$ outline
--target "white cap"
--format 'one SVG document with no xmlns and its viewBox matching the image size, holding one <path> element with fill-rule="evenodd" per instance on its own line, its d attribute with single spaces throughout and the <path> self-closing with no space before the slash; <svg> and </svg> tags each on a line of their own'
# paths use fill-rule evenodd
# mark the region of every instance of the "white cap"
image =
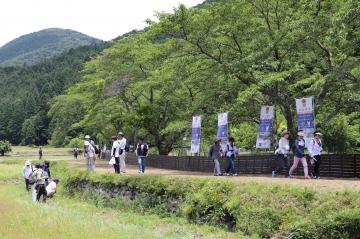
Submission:
<svg viewBox="0 0 360 239">
<path fill-rule="evenodd" d="M 90 142 L 86 141 L 84 143 L 85 146 L 89 146 L 90 144 Z"/>
<path fill-rule="evenodd" d="M 32 163 L 28 160 L 26 160 L 25 164 L 26 166 L 30 166 L 31 164 Z"/>
<path fill-rule="evenodd" d="M 88 135 L 87 135 L 83 138 L 88 139 L 92 138 Z"/>
</svg>

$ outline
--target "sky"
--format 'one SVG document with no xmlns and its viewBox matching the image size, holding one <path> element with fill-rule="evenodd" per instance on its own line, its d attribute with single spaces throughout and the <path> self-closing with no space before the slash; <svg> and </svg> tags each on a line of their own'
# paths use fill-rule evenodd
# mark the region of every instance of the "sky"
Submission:
<svg viewBox="0 0 360 239">
<path fill-rule="evenodd" d="M 0 46 L 22 35 L 52 27 L 71 29 L 104 40 L 110 40 L 134 29 L 140 30 L 146 26 L 144 21 L 149 18 L 155 20 L 154 13 L 163 11 L 170 12 L 181 3 L 189 7 L 196 5 L 204 1 L 202 0 L 1 0 L 0 7 Z"/>
</svg>

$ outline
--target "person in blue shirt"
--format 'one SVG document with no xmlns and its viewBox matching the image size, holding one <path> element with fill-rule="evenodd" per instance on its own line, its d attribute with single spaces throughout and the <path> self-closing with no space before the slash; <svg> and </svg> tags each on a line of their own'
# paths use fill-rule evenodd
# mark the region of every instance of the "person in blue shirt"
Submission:
<svg viewBox="0 0 360 239">
<path fill-rule="evenodd" d="M 305 143 L 304 136 L 305 136 L 303 131 L 299 131 L 297 135 L 298 135 L 297 139 L 295 140 L 294 149 L 294 161 L 292 166 L 289 172 L 289 176 L 292 177 L 292 175 L 293 171 L 297 168 L 299 161 L 301 161 L 304 171 L 304 178 L 306 179 L 310 179 L 310 177 L 308 175 L 308 167 L 305 155 Z"/>
</svg>

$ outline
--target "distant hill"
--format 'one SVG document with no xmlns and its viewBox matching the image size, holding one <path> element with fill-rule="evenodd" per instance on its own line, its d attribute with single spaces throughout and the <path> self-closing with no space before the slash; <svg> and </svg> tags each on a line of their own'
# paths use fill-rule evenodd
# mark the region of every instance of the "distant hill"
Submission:
<svg viewBox="0 0 360 239">
<path fill-rule="evenodd" d="M 60 54 L 71 49 L 72 48 L 99 43 L 101 40 L 83 34 L 69 29 L 51 28 L 24 35 L 0 47 L 0 66 L 4 66 L 23 65 L 23 64 L 32 65 Z"/>
</svg>

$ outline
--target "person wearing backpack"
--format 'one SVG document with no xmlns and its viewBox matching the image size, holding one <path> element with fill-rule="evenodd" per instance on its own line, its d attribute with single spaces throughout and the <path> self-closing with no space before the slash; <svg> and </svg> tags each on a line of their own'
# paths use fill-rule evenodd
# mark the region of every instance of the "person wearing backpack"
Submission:
<svg viewBox="0 0 360 239">
<path fill-rule="evenodd" d="M 305 142 L 304 137 L 305 135 L 303 131 L 300 131 L 299 130 L 297 139 L 295 140 L 294 149 L 294 161 L 292 166 L 290 170 L 289 171 L 289 177 L 292 178 L 292 174 L 295 169 L 296 169 L 300 160 L 302 164 L 304 172 L 304 179 L 310 179 L 310 177 L 308 175 L 308 167 L 307 162 L 305 156 Z"/>
<path fill-rule="evenodd" d="M 309 156 L 311 157 L 311 161 L 314 166 L 313 170 L 312 175 L 314 179 L 320 179 L 320 170 L 321 158 L 321 154 L 322 148 L 323 150 L 322 143 L 320 137 L 321 137 L 321 133 L 319 131 L 315 131 L 314 134 L 314 138 L 310 140 L 308 147 Z"/>
<path fill-rule="evenodd" d="M 95 162 L 96 152 L 94 146 L 90 143 L 90 139 L 91 139 L 89 135 L 87 135 L 85 136 L 84 147 L 84 153 L 87 163 L 87 169 L 89 172 L 93 172 L 95 167 Z"/>
<path fill-rule="evenodd" d="M 116 174 L 120 174 L 120 147 L 119 142 L 117 136 L 112 136 L 112 141 L 113 143 L 111 152 L 111 156 L 115 162 L 113 164 L 114 169 L 115 173 Z"/>
<path fill-rule="evenodd" d="M 32 201 L 35 202 L 36 202 L 37 194 L 37 188 L 36 184 L 37 172 L 38 171 L 40 167 L 40 163 L 36 163 L 35 166 L 35 170 L 33 170 L 31 177 L 32 178 L 32 182 L 34 182 L 32 186 Z"/>
<path fill-rule="evenodd" d="M 36 172 L 36 193 L 37 193 L 36 197 L 36 201 L 38 201 L 39 202 L 42 195 L 42 201 L 45 202 L 46 202 L 47 192 L 46 193 L 45 181 L 47 178 L 46 173 L 44 173 L 44 170 L 45 166 L 43 163 Z"/>
<path fill-rule="evenodd" d="M 139 173 L 142 174 L 144 174 L 145 170 L 145 160 L 149 153 L 149 145 L 144 142 L 144 138 L 140 137 L 138 143 L 136 147 L 135 153 L 138 158 Z"/>
<path fill-rule="evenodd" d="M 234 145 L 235 140 L 233 137 L 229 137 L 228 142 L 225 148 L 225 153 L 228 163 L 226 174 L 228 176 L 230 176 L 230 171 L 232 176 L 236 176 L 238 175 L 236 172 L 234 165 L 235 156 L 238 152 L 239 151 L 235 144 Z"/>
<path fill-rule="evenodd" d="M 290 147 L 289 144 L 289 140 L 290 132 L 288 131 L 284 131 L 280 140 L 279 141 L 277 150 L 275 151 L 276 157 L 276 162 L 275 160 L 276 165 L 274 170 L 272 172 L 272 177 L 275 178 L 277 174 L 281 173 L 285 166 L 286 171 L 285 172 L 285 177 L 289 179 L 289 169 L 290 165 L 289 156 Z"/>
<path fill-rule="evenodd" d="M 126 165 L 125 161 L 126 155 L 126 151 L 128 151 L 127 142 L 126 137 L 125 139 L 124 134 L 123 132 L 119 132 L 118 135 L 119 146 L 119 150 L 120 168 L 120 172 L 122 173 L 126 173 Z"/>
<path fill-rule="evenodd" d="M 24 167 L 23 168 L 23 176 L 25 180 L 26 191 L 27 190 L 29 192 L 31 188 L 31 186 L 33 183 L 32 177 L 33 169 L 30 161 L 28 159 L 25 163 Z"/>
<path fill-rule="evenodd" d="M 50 162 L 49 161 L 45 161 L 44 164 L 44 172 L 47 177 L 45 180 L 45 185 L 46 187 L 49 183 L 49 179 L 51 179 L 50 164 Z"/>
</svg>

